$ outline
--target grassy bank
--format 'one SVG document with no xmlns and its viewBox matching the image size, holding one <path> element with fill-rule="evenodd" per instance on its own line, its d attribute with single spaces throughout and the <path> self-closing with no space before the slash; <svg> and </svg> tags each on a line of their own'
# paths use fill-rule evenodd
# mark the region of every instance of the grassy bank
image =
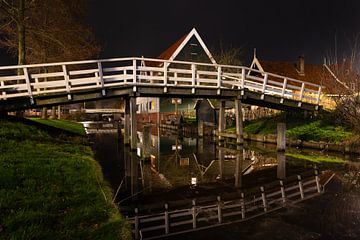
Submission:
<svg viewBox="0 0 360 240">
<path fill-rule="evenodd" d="M 0 120 L 0 239 L 130 239 L 130 233 L 128 227 L 115 205 L 111 202 L 112 198 L 110 189 L 106 184 L 103 179 L 100 167 L 94 159 L 90 148 L 73 139 L 59 139 L 51 136 L 46 132 L 25 124 Z"/>
<path fill-rule="evenodd" d="M 85 135 L 85 132 L 83 126 L 79 123 L 77 123 L 72 121 L 64 120 L 50 119 L 32 118 L 28 118 L 31 120 L 38 123 L 43 124 L 48 126 L 53 127 L 70 132 L 81 135 Z"/>
<path fill-rule="evenodd" d="M 283 113 L 275 116 L 258 119 L 253 121 L 245 122 L 244 131 L 250 134 L 276 134 L 277 124 L 279 122 L 286 122 L 286 135 L 291 138 L 306 141 L 337 143 L 350 140 L 354 135 L 349 128 L 335 121 L 334 117 L 330 115 L 321 115 L 317 117 L 305 117 L 300 114 L 285 114 Z M 235 132 L 235 128 L 228 128 L 227 132 Z"/>
</svg>

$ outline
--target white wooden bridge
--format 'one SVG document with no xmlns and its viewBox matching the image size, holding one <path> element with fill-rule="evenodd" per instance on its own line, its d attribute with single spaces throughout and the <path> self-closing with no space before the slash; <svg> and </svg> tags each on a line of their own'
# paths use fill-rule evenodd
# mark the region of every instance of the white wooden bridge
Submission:
<svg viewBox="0 0 360 240">
<path fill-rule="evenodd" d="M 5 111 L 29 108 L 40 106 L 64 104 L 83 101 L 114 97 L 145 96 L 169 97 L 178 96 L 192 98 L 204 97 L 225 99 L 236 98 L 245 103 L 282 109 L 294 109 L 317 110 L 320 104 L 321 86 L 314 84 L 266 72 L 259 71 L 242 66 L 233 66 L 180 61 L 172 61 L 157 59 L 132 57 L 128 58 L 121 58 L 97 60 L 39 64 L 16 66 L 0 66 L 0 111 Z"/>
</svg>

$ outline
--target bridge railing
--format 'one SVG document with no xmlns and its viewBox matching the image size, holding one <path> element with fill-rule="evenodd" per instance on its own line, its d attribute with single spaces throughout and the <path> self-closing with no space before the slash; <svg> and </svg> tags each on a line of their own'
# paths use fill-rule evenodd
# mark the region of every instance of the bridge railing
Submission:
<svg viewBox="0 0 360 240">
<path fill-rule="evenodd" d="M 198 88 L 217 89 L 220 95 L 222 89 L 236 89 L 241 91 L 248 90 L 261 93 L 262 99 L 267 95 L 274 95 L 279 96 L 283 99 L 287 98 L 302 102 L 309 102 L 315 104 L 320 104 L 321 85 L 319 85 L 252 69 L 241 66 L 219 65 L 193 62 L 177 61 L 169 61 L 160 59 L 142 58 L 117 58 L 111 59 L 57 63 L 0 67 L 0 100 L 22 97 L 32 98 L 39 96 L 62 94 L 67 94 L 70 100 L 73 93 L 84 91 L 101 90 L 103 95 L 106 95 L 106 89 L 125 86 L 132 86 L 135 92 L 137 86 L 162 86 L 167 93 L 168 87 L 185 88 L 191 88 L 194 94 Z"/>
</svg>

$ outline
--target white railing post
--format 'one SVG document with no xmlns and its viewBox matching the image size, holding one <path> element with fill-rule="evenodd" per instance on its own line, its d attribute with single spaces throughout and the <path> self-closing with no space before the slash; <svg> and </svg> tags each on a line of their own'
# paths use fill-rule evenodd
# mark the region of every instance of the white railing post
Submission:
<svg viewBox="0 0 360 240">
<path fill-rule="evenodd" d="M 28 95 L 29 93 L 30 103 L 33 104 L 34 104 L 34 101 L 32 93 L 31 85 L 30 81 L 30 77 L 28 71 L 26 67 L 24 67 L 23 70 L 24 75 L 27 87 Z"/>
<path fill-rule="evenodd" d="M 319 105 L 320 104 L 320 100 L 322 88 L 323 87 L 319 86 L 317 95 L 317 99 L 316 104 Z"/>
<path fill-rule="evenodd" d="M 263 203 L 264 212 L 267 212 L 268 208 L 267 210 L 267 203 L 265 191 L 263 185 L 261 188 L 260 186 L 261 194 L 261 195 Z"/>
<path fill-rule="evenodd" d="M 164 222 L 165 226 L 165 234 L 169 234 L 169 218 L 168 205 L 169 204 L 165 203 L 165 209 L 164 216 L 165 224 Z"/>
<path fill-rule="evenodd" d="M 195 64 L 191 64 L 192 81 L 192 93 L 195 93 L 196 77 L 196 66 Z"/>
<path fill-rule="evenodd" d="M 300 175 L 297 175 L 299 188 L 300 193 L 301 197 L 301 199 L 304 199 L 304 192 L 303 187 L 302 180 Z"/>
<path fill-rule="evenodd" d="M 305 84 L 306 83 L 302 82 L 300 93 L 300 97 L 299 102 L 300 100 L 299 105 L 300 108 L 301 104 L 303 97 L 305 88 Z"/>
<path fill-rule="evenodd" d="M 106 94 L 106 90 L 105 92 L 104 86 L 103 71 L 101 62 L 100 61 L 97 63 L 98 67 L 98 74 L 99 79 L 98 80 L 100 81 L 98 81 L 101 87 L 102 91 L 102 95 L 105 96 Z"/>
<path fill-rule="evenodd" d="M 262 93 L 261 98 L 263 100 L 265 96 L 265 94 L 268 78 L 268 73 L 265 73 L 263 83 Z"/>
<path fill-rule="evenodd" d="M 134 225 L 135 229 L 135 239 L 138 240 L 139 238 L 139 221 L 138 212 L 138 208 L 135 208 L 135 212 L 134 223 L 135 227 Z"/>
<path fill-rule="evenodd" d="M 192 221 L 193 229 L 196 229 L 197 225 L 197 220 L 196 205 L 196 201 L 194 200 L 192 200 Z"/>
<path fill-rule="evenodd" d="M 136 89 L 137 79 L 137 60 L 135 59 L 133 59 L 133 64 L 132 68 L 134 69 L 132 69 L 133 75 L 133 91 L 136 92 L 137 88 Z"/>
<path fill-rule="evenodd" d="M 124 83 L 127 84 L 127 70 L 125 69 L 123 73 L 124 75 Z"/>
<path fill-rule="evenodd" d="M 168 63 L 166 62 L 164 62 L 163 70 L 163 74 L 164 80 L 163 78 L 164 84 L 164 93 L 168 92 L 167 91 L 168 77 Z"/>
<path fill-rule="evenodd" d="M 222 206 L 221 197 L 219 196 L 217 196 L 217 202 L 218 222 L 219 223 L 221 224 L 222 222 Z"/>
<path fill-rule="evenodd" d="M 217 89 L 217 94 L 220 94 L 221 92 L 221 80 L 222 70 L 221 66 L 218 66 L 217 71 L 217 85 L 218 91 Z"/>
<path fill-rule="evenodd" d="M 286 203 L 286 201 L 285 188 L 282 180 L 280 180 L 280 185 L 282 198 L 282 202 L 285 203 Z"/>
<path fill-rule="evenodd" d="M 177 79 L 178 77 L 178 73 L 176 72 L 174 72 L 174 76 L 175 82 L 174 80 L 175 87 L 178 83 Z"/>
<path fill-rule="evenodd" d="M 245 69 L 246 68 L 242 68 L 241 79 L 242 80 L 241 85 L 241 95 L 244 95 L 245 81 L 246 76 Z"/>
<path fill-rule="evenodd" d="M 66 90 L 68 94 L 68 100 L 71 100 L 72 99 L 71 95 L 70 91 L 71 92 L 70 80 L 67 70 L 65 63 L 64 65 L 63 63 L 62 68 L 64 76 L 65 83 L 66 87 Z"/>
<path fill-rule="evenodd" d="M 280 103 L 283 103 L 286 90 L 287 84 L 287 78 L 284 78 L 282 90 L 281 98 Z"/>
<path fill-rule="evenodd" d="M 2 87 L 6 86 L 5 85 L 4 81 L 0 81 L 0 86 Z M 3 96 L 6 95 L 6 92 L 3 88 L 2 93 Z M 6 100 L 6 98 L 3 98 L 3 100 Z"/>
</svg>

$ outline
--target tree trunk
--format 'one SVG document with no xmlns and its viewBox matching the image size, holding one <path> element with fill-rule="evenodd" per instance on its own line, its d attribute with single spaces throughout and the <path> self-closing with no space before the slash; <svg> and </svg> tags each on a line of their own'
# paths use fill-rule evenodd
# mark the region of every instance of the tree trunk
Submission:
<svg viewBox="0 0 360 240">
<path fill-rule="evenodd" d="M 18 19 L 17 27 L 18 43 L 18 65 L 22 65 L 26 64 L 26 54 L 25 31 L 25 23 L 24 19 L 25 11 L 25 0 L 19 0 Z"/>
</svg>

